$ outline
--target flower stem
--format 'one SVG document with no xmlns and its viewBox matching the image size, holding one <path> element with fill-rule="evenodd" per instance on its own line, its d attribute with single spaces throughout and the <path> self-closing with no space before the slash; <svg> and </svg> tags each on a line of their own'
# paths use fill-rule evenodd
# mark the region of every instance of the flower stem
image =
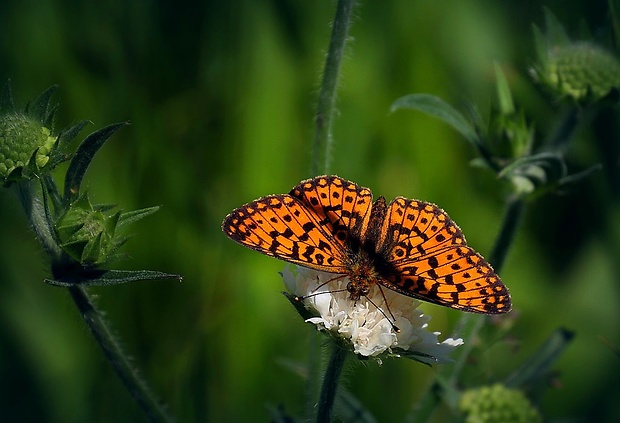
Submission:
<svg viewBox="0 0 620 423">
<path fill-rule="evenodd" d="M 334 402 L 339 380 L 347 355 L 347 351 L 338 345 L 334 345 L 333 351 L 328 364 L 322 386 L 319 400 L 317 418 L 317 423 L 330 423 L 332 418 Z"/>
<path fill-rule="evenodd" d="M 506 257 L 515 235 L 524 207 L 524 200 L 516 195 L 508 199 L 506 205 L 502 225 L 494 246 L 489 256 L 489 261 L 497 274 L 501 271 Z"/>
<path fill-rule="evenodd" d="M 330 170 L 330 153 L 332 148 L 333 138 L 332 130 L 335 107 L 335 100 L 341 64 L 351 22 L 352 12 L 355 5 L 355 0 L 338 0 L 319 96 L 317 110 L 315 118 L 315 132 L 311 165 L 311 175 L 328 174 Z M 346 358 L 346 351 L 336 345 L 326 371 L 321 390 L 317 416 L 317 422 L 330 422 L 339 378 Z M 317 385 L 319 364 L 317 359 L 318 355 L 318 334 L 312 335 L 309 368 L 308 392 L 309 398 L 314 398 L 313 394 Z"/>
<path fill-rule="evenodd" d="M 129 392 L 146 414 L 151 422 L 168 422 L 173 421 L 163 406 L 150 390 L 145 382 L 139 375 L 137 371 L 130 363 L 119 344 L 111 333 L 105 321 L 95 307 L 85 289 L 78 286 L 73 286 L 68 289 L 84 320 L 103 351 L 106 357 Z"/>
<path fill-rule="evenodd" d="M 320 173 L 329 173 L 330 163 L 330 156 L 333 140 L 332 128 L 335 106 L 335 101 L 337 86 L 341 63 L 351 21 L 352 11 L 355 4 L 355 0 L 339 0 L 337 6 L 322 82 L 319 97 L 317 111 L 315 119 L 315 134 L 313 148 L 312 166 L 311 171 L 314 176 Z"/>
</svg>

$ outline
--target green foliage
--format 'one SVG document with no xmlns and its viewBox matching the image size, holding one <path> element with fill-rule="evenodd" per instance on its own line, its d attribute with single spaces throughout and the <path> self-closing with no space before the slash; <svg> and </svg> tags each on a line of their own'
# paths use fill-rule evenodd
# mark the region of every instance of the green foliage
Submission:
<svg viewBox="0 0 620 423">
<path fill-rule="evenodd" d="M 184 283 L 92 287 L 143 374 L 179 421 L 266 421 L 270 410 L 285 410 L 285 417 L 303 415 L 305 382 L 280 363 L 289 359 L 303 369 L 309 355 L 321 364 L 320 349 L 307 345 L 310 332 L 281 295 L 280 263 L 235 246 L 219 230 L 221 219 L 233 208 L 264 194 L 282 193 L 309 174 L 313 122 L 319 79 L 334 11 L 333 2 L 215 3 L 130 2 L 121 4 L 44 0 L 36 2 L 3 2 L 0 8 L 2 75 L 12 77 L 15 93 L 31 97 L 56 82 L 63 102 L 56 114 L 56 128 L 82 126 L 91 118 L 98 128 L 120 120 L 133 122 L 98 151 L 81 186 L 95 204 L 113 203 L 132 210 L 150 204 L 163 204 L 161 211 L 135 227 L 138 234 L 128 246 L 134 260 L 121 263 L 126 269 L 159 268 L 184 275 Z M 575 339 L 554 366 L 552 388 L 546 388 L 539 407 L 544 416 L 616 421 L 620 361 L 608 345 L 619 345 L 617 280 L 620 245 L 618 199 L 620 184 L 617 112 L 598 103 L 576 106 L 570 96 L 557 101 L 540 84 L 532 83 L 525 70 L 536 61 L 531 23 L 549 33 L 539 2 L 502 3 L 471 0 L 459 2 L 365 2 L 357 7 L 343 66 L 334 129 L 331 170 L 390 198 L 399 195 L 436 202 L 458 222 L 471 245 L 487 255 L 501 223 L 502 199 L 514 189 L 509 179 L 497 179 L 497 172 L 524 155 L 545 153 L 542 144 L 561 152 L 568 178 L 601 162 L 603 170 L 530 202 L 501 274 L 513 297 L 515 310 L 509 339 L 498 343 L 495 330 L 482 331 L 461 376 L 474 388 L 504 379 L 537 350 L 539 342 L 561 325 L 575 331 Z M 36 283 L 49 276 L 13 200 L 3 192 L 0 276 L 4 288 L 0 303 L 0 369 L 6 388 L 0 398 L 0 409 L 6 421 L 140 421 L 142 414 L 104 363 L 63 290 Z M 434 379 L 435 370 L 406 361 L 389 360 L 380 367 L 368 363 L 344 374 L 352 416 L 360 403 L 379 421 L 402 421 Z M 479 150 L 450 127 L 417 112 L 386 113 L 394 99 L 417 92 L 430 93 L 459 112 L 469 124 L 493 136 L 482 144 L 498 158 L 489 172 L 467 166 Z M 573 41 L 582 39 L 574 30 L 581 20 L 588 24 L 597 38 L 585 38 L 615 55 L 605 2 L 574 1 L 549 4 Z M 493 79 L 495 61 L 500 63 L 515 106 L 514 126 L 533 130 L 532 150 L 524 152 L 502 139 L 490 121 L 503 113 Z M 460 314 L 428 305 L 431 329 L 449 334 Z M 50 209 L 63 202 L 65 185 L 47 197 Z M 431 421 L 447 421 L 449 412 L 442 406 Z M 57 162 L 57 172 L 65 172 L 66 163 Z M 50 132 L 61 137 L 71 131 Z"/>
</svg>

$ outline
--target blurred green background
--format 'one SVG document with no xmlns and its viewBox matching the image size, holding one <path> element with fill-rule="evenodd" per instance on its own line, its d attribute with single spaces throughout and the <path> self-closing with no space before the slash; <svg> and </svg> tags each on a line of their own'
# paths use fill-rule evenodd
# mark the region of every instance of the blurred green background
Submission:
<svg viewBox="0 0 620 423">
<path fill-rule="evenodd" d="M 306 363 L 310 332 L 280 292 L 284 288 L 277 273 L 284 264 L 243 248 L 226 239 L 220 229 L 221 220 L 232 209 L 262 195 L 287 192 L 310 173 L 312 119 L 335 6 L 334 1 L 133 1 L 5 0 L 0 3 L 0 79 L 11 79 L 16 103 L 23 105 L 52 84 L 60 84 L 57 130 L 84 118 L 95 122 L 82 135 L 111 123 L 128 120 L 133 124 L 114 135 L 95 160 L 85 179 L 93 202 L 118 204 L 125 210 L 162 204 L 162 211 L 133 227 L 134 236 L 124 249 L 134 258 L 119 265 L 131 269 L 154 269 L 184 275 L 183 282 L 145 282 L 95 290 L 98 302 L 146 378 L 180 421 L 267 421 L 270 409 L 281 407 L 293 415 L 303 414 L 305 382 L 283 363 Z M 357 8 L 339 90 L 332 172 L 361 184 L 390 199 L 398 195 L 436 202 L 460 225 L 472 246 L 487 255 L 497 234 L 507 189 L 488 172 L 468 166 L 474 152 L 451 128 L 423 114 L 403 111 L 388 114 L 392 100 L 415 91 L 433 93 L 458 106 L 469 100 L 487 112 L 494 98 L 494 60 L 502 65 L 520 103 L 543 134 L 551 129 L 555 109 L 527 75 L 535 58 L 530 25 L 543 25 L 543 4 L 549 7 L 567 28 L 577 29 L 585 22 L 595 33 L 607 24 L 606 1 L 462 1 L 368 1 Z M 546 392 L 540 409 L 550 419 L 589 417 L 594 421 L 617 421 L 620 415 L 620 359 L 607 344 L 620 345 L 620 284 L 619 123 L 617 112 L 607 112 L 581 131 L 568 156 L 574 171 L 601 161 L 606 167 L 570 192 L 531 203 L 501 276 L 513 294 L 515 325 L 510 334 L 515 348 L 495 347 L 474 356 L 478 378 L 466 381 L 472 386 L 507 376 L 558 326 L 576 331 L 576 338 L 557 364 L 557 384 Z M 46 258 L 28 228 L 15 198 L 0 190 L 2 231 L 0 265 L 0 420 L 8 421 L 80 422 L 145 420 L 104 359 L 65 290 L 45 285 Z M 435 369 L 404 360 L 388 360 L 382 365 L 354 366 L 343 382 L 380 421 L 400 421 L 426 389 Z M 432 329 L 449 335 L 459 312 L 428 305 Z"/>
</svg>

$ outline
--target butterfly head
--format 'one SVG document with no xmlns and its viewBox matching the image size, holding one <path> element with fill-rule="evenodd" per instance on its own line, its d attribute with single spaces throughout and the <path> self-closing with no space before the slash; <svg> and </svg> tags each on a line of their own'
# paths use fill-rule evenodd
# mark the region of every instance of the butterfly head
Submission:
<svg viewBox="0 0 620 423">
<path fill-rule="evenodd" d="M 349 282 L 347 285 L 347 291 L 349 292 L 351 300 L 355 301 L 359 300 L 363 296 L 367 296 L 370 291 L 370 284 L 365 280 L 354 277 L 351 277 Z"/>
</svg>

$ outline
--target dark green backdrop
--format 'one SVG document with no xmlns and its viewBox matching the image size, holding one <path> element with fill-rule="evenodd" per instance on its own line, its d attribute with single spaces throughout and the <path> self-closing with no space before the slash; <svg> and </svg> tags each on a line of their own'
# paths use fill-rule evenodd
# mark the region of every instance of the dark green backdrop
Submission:
<svg viewBox="0 0 620 423">
<path fill-rule="evenodd" d="M 134 259 L 120 264 L 129 269 L 151 268 L 184 275 L 184 282 L 147 282 L 94 290 L 113 327 L 144 374 L 180 421 L 267 421 L 270 409 L 281 405 L 292 414 L 302 414 L 305 382 L 284 363 L 306 363 L 309 328 L 283 297 L 278 272 L 284 264 L 236 246 L 220 232 L 220 221 L 230 210 L 257 197 L 286 191 L 309 175 L 313 113 L 335 5 L 333 1 L 113 1 L 104 3 L 62 0 L 1 1 L 0 6 L 0 79 L 12 79 L 15 100 L 22 105 L 52 84 L 59 84 L 58 129 L 82 119 L 93 120 L 92 131 L 113 122 L 128 120 L 133 124 L 111 138 L 85 177 L 94 203 L 117 203 L 125 210 L 162 204 L 162 211 L 133 227 L 136 236 L 124 248 Z M 529 118 L 547 131 L 553 111 L 526 73 L 535 58 L 530 25 L 544 23 L 541 1 L 366 1 L 357 8 L 339 90 L 332 172 L 372 188 L 376 195 L 413 197 L 437 203 L 460 225 L 472 246 L 487 255 L 497 234 L 507 189 L 488 172 L 468 166 L 474 153 L 456 132 L 440 122 L 414 112 L 387 113 L 393 99 L 414 92 L 429 92 L 457 105 L 470 100 L 486 111 L 494 98 L 494 60 L 504 67 L 518 102 L 527 108 Z M 557 364 L 559 385 L 545 394 L 542 411 L 548 417 L 597 416 L 612 421 L 620 415 L 620 359 L 604 341 L 620 345 L 619 266 L 620 225 L 617 116 L 611 113 L 580 133 L 569 158 L 576 171 L 601 160 L 607 167 L 570 192 L 531 203 L 501 276 L 512 292 L 516 321 L 511 333 L 518 348 L 496 347 L 475 358 L 486 376 L 506 376 L 558 326 L 576 331 L 576 339 Z M 65 290 L 45 285 L 46 261 L 11 194 L 2 190 L 0 213 L 2 254 L 0 258 L 0 419 L 4 421 L 138 421 L 144 419 L 100 353 Z M 426 387 L 434 370 L 405 360 L 389 360 L 382 365 L 355 366 L 343 381 L 381 421 L 400 421 Z M 570 30 L 585 21 L 594 32 L 606 23 L 606 1 L 544 1 Z M 449 335 L 459 312 L 428 305 L 432 328 Z M 469 383 L 487 383 L 485 376 Z"/>
</svg>

